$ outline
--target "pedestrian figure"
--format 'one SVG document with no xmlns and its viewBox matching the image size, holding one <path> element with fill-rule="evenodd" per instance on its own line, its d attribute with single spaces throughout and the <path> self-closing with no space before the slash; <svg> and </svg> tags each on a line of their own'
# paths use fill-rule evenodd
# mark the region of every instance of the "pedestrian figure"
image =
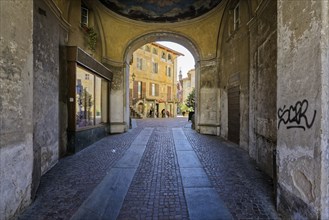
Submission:
<svg viewBox="0 0 329 220">
<path fill-rule="evenodd" d="M 153 107 L 150 108 L 149 117 L 151 117 L 153 116 Z"/>
</svg>

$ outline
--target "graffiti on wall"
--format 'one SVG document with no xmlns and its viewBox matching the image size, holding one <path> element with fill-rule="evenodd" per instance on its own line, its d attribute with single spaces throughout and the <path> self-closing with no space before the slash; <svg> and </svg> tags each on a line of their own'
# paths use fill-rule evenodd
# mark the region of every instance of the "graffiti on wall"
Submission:
<svg viewBox="0 0 329 220">
<path fill-rule="evenodd" d="M 296 128 L 306 130 L 306 129 L 310 129 L 313 125 L 316 115 L 316 110 L 314 110 L 313 115 L 312 117 L 312 113 L 308 112 L 309 108 L 308 110 L 309 105 L 308 100 L 304 99 L 303 101 L 299 101 L 287 108 L 285 105 L 281 108 L 279 108 L 277 113 L 278 117 L 278 129 L 280 128 L 281 124 L 284 124 L 288 130 L 289 129 Z"/>
</svg>

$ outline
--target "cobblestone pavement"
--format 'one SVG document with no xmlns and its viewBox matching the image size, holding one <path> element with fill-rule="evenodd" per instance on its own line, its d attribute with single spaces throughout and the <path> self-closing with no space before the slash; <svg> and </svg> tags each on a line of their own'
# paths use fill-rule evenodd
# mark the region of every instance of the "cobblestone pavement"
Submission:
<svg viewBox="0 0 329 220">
<path fill-rule="evenodd" d="M 237 148 L 237 145 L 225 141 L 218 137 L 201 135 L 190 129 L 184 129 L 185 133 L 192 146 L 196 152 L 208 176 L 222 199 L 235 219 L 279 219 L 276 210 L 275 212 L 274 202 L 272 180 L 266 175 L 260 171 L 244 150 Z"/>
<path fill-rule="evenodd" d="M 109 169 L 119 160 L 129 147 L 131 143 L 141 130 L 139 127 L 123 134 L 113 135 L 104 138 L 85 149 L 73 155 L 61 159 L 56 166 L 55 166 L 41 178 L 41 182 L 35 200 L 32 204 L 18 219 L 23 220 L 38 220 L 69 219 L 78 209 L 83 202 L 91 193 L 104 177 Z"/>
<path fill-rule="evenodd" d="M 264 173 L 258 170 L 253 162 L 249 158 L 246 152 L 227 142 L 218 137 L 198 134 L 193 130 L 186 117 L 173 119 L 153 119 L 137 120 L 137 127 L 123 134 L 108 136 L 80 152 L 74 155 L 61 159 L 55 167 L 42 177 L 36 199 L 33 203 L 18 219 L 69 219 L 77 210 L 104 177 L 109 169 L 120 159 L 143 128 L 148 127 L 155 128 L 149 140 L 139 166 L 136 172 L 124 201 L 118 219 L 188 219 L 189 217 L 182 184 L 181 176 L 177 161 L 171 128 L 181 127 L 199 158 L 212 184 L 235 219 L 278 219 L 274 206 L 271 181 Z"/>
<path fill-rule="evenodd" d="M 127 194 L 118 219 L 188 219 L 187 206 L 184 197 L 183 188 L 174 144 L 171 129 L 167 127 L 157 127 L 153 133 L 148 143 L 146 150 Z"/>
</svg>

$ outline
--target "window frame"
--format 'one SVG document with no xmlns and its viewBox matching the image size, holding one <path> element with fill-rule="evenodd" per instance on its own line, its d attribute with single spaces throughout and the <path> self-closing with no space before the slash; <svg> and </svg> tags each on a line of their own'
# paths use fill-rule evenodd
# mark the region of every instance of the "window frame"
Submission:
<svg viewBox="0 0 329 220">
<path fill-rule="evenodd" d="M 158 51 L 157 48 L 153 47 L 152 52 L 152 54 L 157 55 L 158 55 Z"/>
<path fill-rule="evenodd" d="M 89 20 L 89 9 L 86 7 L 85 6 L 81 5 L 80 14 L 81 12 L 80 20 L 81 26 L 87 26 L 88 28 Z M 83 14 L 84 10 L 86 13 L 86 15 Z M 85 19 L 85 23 L 84 21 Z"/>
<path fill-rule="evenodd" d="M 139 70 L 143 70 L 143 58 L 141 58 L 137 57 L 137 62 L 136 60 L 137 65 L 137 69 Z"/>
<path fill-rule="evenodd" d="M 67 56 L 66 60 L 67 62 L 67 73 L 68 77 L 67 82 L 68 86 L 67 101 L 68 120 L 67 129 L 68 132 L 79 132 L 85 130 L 94 129 L 99 127 L 108 126 L 110 122 L 110 107 L 111 99 L 110 94 L 111 88 L 111 84 L 113 80 L 113 72 L 102 64 L 93 58 L 87 53 L 80 48 L 76 46 L 66 46 Z M 107 86 L 107 98 L 103 100 L 107 102 L 107 108 L 105 117 L 107 118 L 107 123 L 97 125 L 79 129 L 76 129 L 76 99 L 77 71 L 77 66 L 81 67 L 98 76 L 105 79 Z"/>
<path fill-rule="evenodd" d="M 171 66 L 167 66 L 166 76 L 167 75 L 169 77 L 171 77 Z"/>
<path fill-rule="evenodd" d="M 156 92 L 154 91 L 156 90 L 155 87 L 156 87 L 155 84 L 156 83 L 151 83 L 151 96 L 155 96 Z"/>
<path fill-rule="evenodd" d="M 165 51 L 162 51 L 161 56 L 161 60 L 166 61 L 167 61 L 167 56 Z"/>
<path fill-rule="evenodd" d="M 167 61 L 168 59 L 168 62 L 172 62 L 172 56 L 169 52 L 167 56 L 168 57 Z"/>
<path fill-rule="evenodd" d="M 93 101 L 92 99 L 93 105 L 92 104 L 93 112 L 93 119 L 92 125 L 82 126 L 84 127 L 78 127 L 77 124 L 77 119 L 75 118 L 74 128 L 75 131 L 79 131 L 83 130 L 90 129 L 109 123 L 109 110 L 110 112 L 109 105 L 109 93 L 110 81 L 104 77 L 79 64 L 76 64 L 75 81 L 75 95 L 74 93 L 75 99 L 75 104 L 74 117 L 77 117 L 78 112 L 76 107 L 77 101 L 76 96 L 77 98 L 77 88 L 76 90 L 77 84 L 77 70 L 80 69 L 84 71 L 85 77 L 88 73 L 88 78 L 85 78 L 85 80 L 93 80 Z M 106 122 L 96 123 L 96 80 L 97 78 L 101 79 L 101 83 L 103 79 L 106 83 L 106 102 L 105 104 L 106 108 L 106 112 L 104 113 L 106 116 Z M 101 96 L 100 99 L 102 100 L 104 97 Z M 69 116 L 72 117 L 74 116 Z"/>
<path fill-rule="evenodd" d="M 152 73 L 157 74 L 158 74 L 159 70 L 159 67 L 157 62 L 152 62 Z"/>
<path fill-rule="evenodd" d="M 151 52 L 151 47 L 148 45 L 145 46 L 145 51 L 147 52 Z"/>
<path fill-rule="evenodd" d="M 240 26 L 241 21 L 240 14 L 241 14 L 240 11 L 240 2 L 237 2 L 237 3 L 234 8 L 233 11 L 233 29 L 234 31 L 238 29 Z"/>
</svg>

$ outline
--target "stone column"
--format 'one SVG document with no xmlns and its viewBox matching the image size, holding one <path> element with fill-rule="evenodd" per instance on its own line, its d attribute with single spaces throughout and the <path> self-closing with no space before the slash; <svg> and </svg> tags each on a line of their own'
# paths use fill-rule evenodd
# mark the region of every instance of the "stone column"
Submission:
<svg viewBox="0 0 329 220">
<path fill-rule="evenodd" d="M 195 120 L 196 130 L 203 134 L 219 135 L 219 130 L 220 126 L 219 123 L 218 98 L 220 94 L 218 86 L 218 62 L 214 59 L 215 60 L 200 61 L 196 66 L 196 105 L 195 109 L 196 111 Z"/>
<path fill-rule="evenodd" d="M 278 192 L 277 202 L 278 208 L 285 218 L 328 219 L 328 144 L 329 140 L 328 105 L 328 81 L 328 66 L 329 62 L 328 47 L 328 1 L 287 1 L 279 0 L 278 5 L 278 61 L 277 66 L 278 70 L 277 105 L 277 122 L 278 134 L 277 138 Z"/>
<path fill-rule="evenodd" d="M 127 131 L 129 128 L 129 76 L 128 78 L 129 72 L 129 64 L 124 65 L 111 63 L 108 61 L 106 61 L 105 64 L 113 73 L 113 81 L 111 86 L 110 99 L 110 113 L 111 133 L 121 133 Z"/>
<path fill-rule="evenodd" d="M 33 161 L 33 44 L 33 1 L 21 1 L 13 0 L 11 1 L 0 1 L 1 14 L 0 25 L 0 103 L 0 208 L 0 219 L 9 219 L 19 214 L 21 210 L 30 204 L 31 200 L 31 192 Z"/>
<path fill-rule="evenodd" d="M 129 69 L 129 64 L 121 64 L 112 62 L 108 60 L 104 59 L 103 61 L 104 65 L 110 69 L 113 73 L 113 81 L 111 85 L 110 98 L 110 133 L 121 133 L 127 131 L 129 128 Z"/>
</svg>

